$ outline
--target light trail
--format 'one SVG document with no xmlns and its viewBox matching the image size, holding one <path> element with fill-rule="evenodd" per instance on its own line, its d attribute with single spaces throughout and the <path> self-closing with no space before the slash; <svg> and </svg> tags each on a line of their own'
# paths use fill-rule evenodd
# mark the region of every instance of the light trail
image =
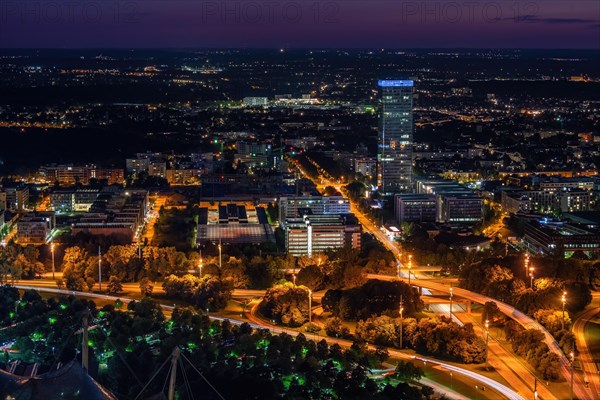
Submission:
<svg viewBox="0 0 600 400">
<path fill-rule="evenodd" d="M 512 400 L 524 400 L 524 398 L 515 392 L 511 389 L 491 379 L 468 370 L 467 370 L 448 364 L 433 359 L 418 357 L 414 357 L 414 359 L 428 363 L 439 365 L 451 371 L 459 373 L 463 375 L 468 376 L 479 381 L 503 394 L 508 398 Z"/>
<path fill-rule="evenodd" d="M 473 372 L 466 369 L 454 366 L 432 359 L 411 356 L 400 351 L 390 349 L 389 353 L 395 357 L 412 360 L 416 359 L 440 366 L 488 386 L 505 396 L 511 400 L 525 400 L 511 389 L 482 375 Z M 35 290 L 43 292 L 94 298 L 113 301 L 120 300 L 126 304 L 137 300 L 130 298 L 99 294 L 95 293 L 81 292 L 63 289 L 45 288 L 21 285 L 15 285 L 16 289 L 27 290 Z M 246 321 L 235 319 L 208 315 L 209 319 L 220 321 L 227 320 L 233 324 L 238 325 L 246 323 L 251 327 L 255 329 L 267 329 L 272 332 L 277 333 L 285 333 L 292 336 L 297 336 L 300 332 L 292 330 L 287 330 L 270 325 L 262 325 Z M 326 337 L 322 337 L 329 343 L 336 343 L 348 347 L 352 346 L 352 341 Z M 160 304 L 161 309 L 173 313 L 175 306 Z M 377 346 L 369 345 L 368 349 L 375 350 Z M 447 392 L 450 389 L 444 388 Z"/>
</svg>

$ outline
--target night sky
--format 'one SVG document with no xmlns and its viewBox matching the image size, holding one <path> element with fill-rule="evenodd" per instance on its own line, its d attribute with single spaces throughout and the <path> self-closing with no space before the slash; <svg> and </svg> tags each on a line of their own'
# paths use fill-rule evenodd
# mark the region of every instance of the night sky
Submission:
<svg viewBox="0 0 600 400">
<path fill-rule="evenodd" d="M 600 49 L 600 0 L 546 0 L 534 2 L 517 0 L 481 1 L 461 1 L 347 0 L 339 1 L 317 0 L 266 0 L 262 1 L 212 0 L 93 0 L 89 1 L 73 0 L 0 0 L 0 46 L 16 48 L 187 48 L 212 47 L 313 48 L 323 47 L 362 48 L 577 48 Z"/>
</svg>

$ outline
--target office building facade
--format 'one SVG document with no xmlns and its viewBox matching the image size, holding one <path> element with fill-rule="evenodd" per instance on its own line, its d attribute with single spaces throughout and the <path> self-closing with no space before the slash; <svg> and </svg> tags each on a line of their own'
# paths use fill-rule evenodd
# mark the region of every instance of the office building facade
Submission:
<svg viewBox="0 0 600 400">
<path fill-rule="evenodd" d="M 349 246 L 355 249 L 360 249 L 361 243 L 362 228 L 351 215 L 305 215 L 304 217 L 291 219 L 286 222 L 285 227 L 285 237 L 286 249 L 289 254 L 295 256 L 312 256 L 329 250 Z"/>
<path fill-rule="evenodd" d="M 287 219 L 294 218 L 298 218 L 308 214 L 317 215 L 340 214 L 350 214 L 350 204 L 349 200 L 341 196 L 300 196 L 298 197 L 281 197 L 279 200 L 279 217 L 280 223 L 284 223 Z"/>
<path fill-rule="evenodd" d="M 418 222 L 416 223 L 432 222 L 436 222 L 436 211 L 437 207 L 436 198 L 434 195 L 421 194 L 397 194 L 395 197 L 395 215 L 396 219 L 399 223 L 408 222 Z"/>
<path fill-rule="evenodd" d="M 17 223 L 17 231 L 16 238 L 18 243 L 22 245 L 31 244 L 43 244 L 49 242 L 51 237 L 52 232 L 56 225 L 56 221 L 54 212 L 32 212 L 24 215 Z"/>
<path fill-rule="evenodd" d="M 413 112 L 413 92 L 414 82 L 410 80 L 380 80 L 378 84 L 380 89 L 380 102 L 381 106 L 379 124 L 378 151 L 378 189 L 387 194 L 412 192 Z"/>
</svg>

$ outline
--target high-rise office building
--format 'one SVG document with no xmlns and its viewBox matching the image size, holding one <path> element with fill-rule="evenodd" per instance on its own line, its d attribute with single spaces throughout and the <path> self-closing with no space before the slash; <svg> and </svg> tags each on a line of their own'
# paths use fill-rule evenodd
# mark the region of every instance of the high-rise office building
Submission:
<svg viewBox="0 0 600 400">
<path fill-rule="evenodd" d="M 385 194 L 408 192 L 412 192 L 412 156 L 413 134 L 413 92 L 414 82 L 410 80 L 379 80 L 381 109 L 379 124 L 378 157 L 378 187 Z"/>
</svg>

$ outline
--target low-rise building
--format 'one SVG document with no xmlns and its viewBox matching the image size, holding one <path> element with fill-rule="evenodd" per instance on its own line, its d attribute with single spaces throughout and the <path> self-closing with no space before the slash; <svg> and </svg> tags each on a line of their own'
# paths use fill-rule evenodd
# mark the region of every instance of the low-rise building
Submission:
<svg viewBox="0 0 600 400">
<path fill-rule="evenodd" d="M 548 255 L 557 254 L 566 257 L 570 257 L 576 252 L 580 252 L 590 257 L 594 257 L 600 255 L 600 233 L 597 229 L 592 229 L 583 225 L 561 222 L 550 222 L 546 223 L 542 220 L 528 222 L 525 226 L 524 242 L 530 250 L 542 255 Z"/>
<path fill-rule="evenodd" d="M 7 209 L 7 205 L 6 192 L 1 189 L 0 190 L 0 210 L 5 210 Z"/>
<path fill-rule="evenodd" d="M 18 243 L 23 245 L 28 244 L 44 244 L 51 238 L 52 230 L 56 227 L 55 212 L 31 212 L 22 216 L 17 223 L 17 230 L 16 239 Z"/>
<path fill-rule="evenodd" d="M 564 189 L 557 192 L 553 191 L 539 190 L 517 191 L 503 191 L 501 197 L 501 203 L 503 208 L 508 212 L 513 214 L 535 212 L 550 214 L 558 211 L 565 212 L 587 211 L 593 207 L 595 199 L 594 193 L 590 191 L 571 189 Z"/>
<path fill-rule="evenodd" d="M 375 158 L 365 157 L 359 157 L 354 159 L 354 163 L 353 168 L 355 173 L 359 173 L 365 176 L 371 177 L 376 176 L 377 170 L 377 162 Z"/>
<path fill-rule="evenodd" d="M 437 203 L 434 195 L 422 194 L 397 194 L 395 197 L 395 218 L 399 223 L 408 222 L 415 222 L 419 223 L 426 222 L 436 222 L 436 213 Z"/>
<path fill-rule="evenodd" d="M 346 214 L 350 214 L 350 204 L 349 200 L 341 196 L 300 196 L 296 197 L 280 197 L 279 202 L 279 222 L 283 223 L 287 220 L 293 218 L 298 218 L 308 214 L 315 215 L 327 215 L 331 214 L 335 215 Z"/>
<path fill-rule="evenodd" d="M 332 249 L 336 249 L 349 246 L 355 249 L 359 249 L 361 244 L 362 229 L 352 214 L 345 215 L 305 215 L 300 218 L 288 219 L 285 224 L 285 237 L 286 249 L 289 254 L 295 256 L 301 256 L 305 255 L 310 256 Z"/>
<path fill-rule="evenodd" d="M 75 189 L 61 189 L 53 190 L 50 194 L 50 205 L 51 209 L 57 212 L 88 212 L 98 195 L 100 191 L 97 189 L 73 188 Z"/>
<path fill-rule="evenodd" d="M 200 208 L 199 213 L 197 232 L 197 241 L 229 244 L 275 242 L 274 234 L 272 228 L 269 224 L 265 209 L 262 207 L 257 207 L 249 208 L 241 204 L 229 203 L 220 205 L 215 208 Z"/>
<path fill-rule="evenodd" d="M 523 213 L 527 213 L 531 212 L 531 201 L 529 196 L 520 191 L 512 192 L 504 190 L 501 194 L 501 205 L 504 210 L 508 213 L 512 214 Z"/>
<path fill-rule="evenodd" d="M 96 235 L 121 235 L 125 241 L 132 241 L 139 236 L 144 225 L 146 216 L 148 209 L 148 192 L 145 190 L 125 190 L 113 187 L 107 187 L 100 192 L 89 209 L 89 213 L 84 216 L 76 223 L 72 227 L 72 234 L 76 234 L 80 232 L 84 232 Z"/>
<path fill-rule="evenodd" d="M 200 183 L 200 177 L 203 170 L 191 168 L 187 169 L 181 168 L 176 169 L 166 169 L 166 178 L 169 184 L 174 185 L 196 185 Z"/>
<path fill-rule="evenodd" d="M 266 97 L 244 97 L 242 102 L 245 107 L 263 107 L 267 106 L 268 102 L 268 98 Z"/>
<path fill-rule="evenodd" d="M 95 165 L 82 165 L 64 164 L 60 165 L 54 164 L 49 164 L 41 167 L 39 171 L 41 176 L 49 183 L 53 183 L 57 182 L 63 185 L 73 185 L 79 183 L 85 185 L 89 184 L 91 179 L 101 180 L 105 180 L 110 184 L 122 184 L 124 181 L 124 170 L 119 168 L 100 168 Z"/>
<path fill-rule="evenodd" d="M 29 188 L 26 184 L 18 182 L 20 183 L 12 183 L 4 184 L 0 190 L 3 193 L 1 202 L 5 202 L 4 209 L 12 211 L 21 211 L 25 210 L 29 201 Z"/>
<path fill-rule="evenodd" d="M 464 193 L 444 192 L 437 195 L 438 213 L 436 222 L 461 225 L 473 225 L 482 222 L 483 218 L 483 199 L 478 197 L 472 193 Z"/>
</svg>

